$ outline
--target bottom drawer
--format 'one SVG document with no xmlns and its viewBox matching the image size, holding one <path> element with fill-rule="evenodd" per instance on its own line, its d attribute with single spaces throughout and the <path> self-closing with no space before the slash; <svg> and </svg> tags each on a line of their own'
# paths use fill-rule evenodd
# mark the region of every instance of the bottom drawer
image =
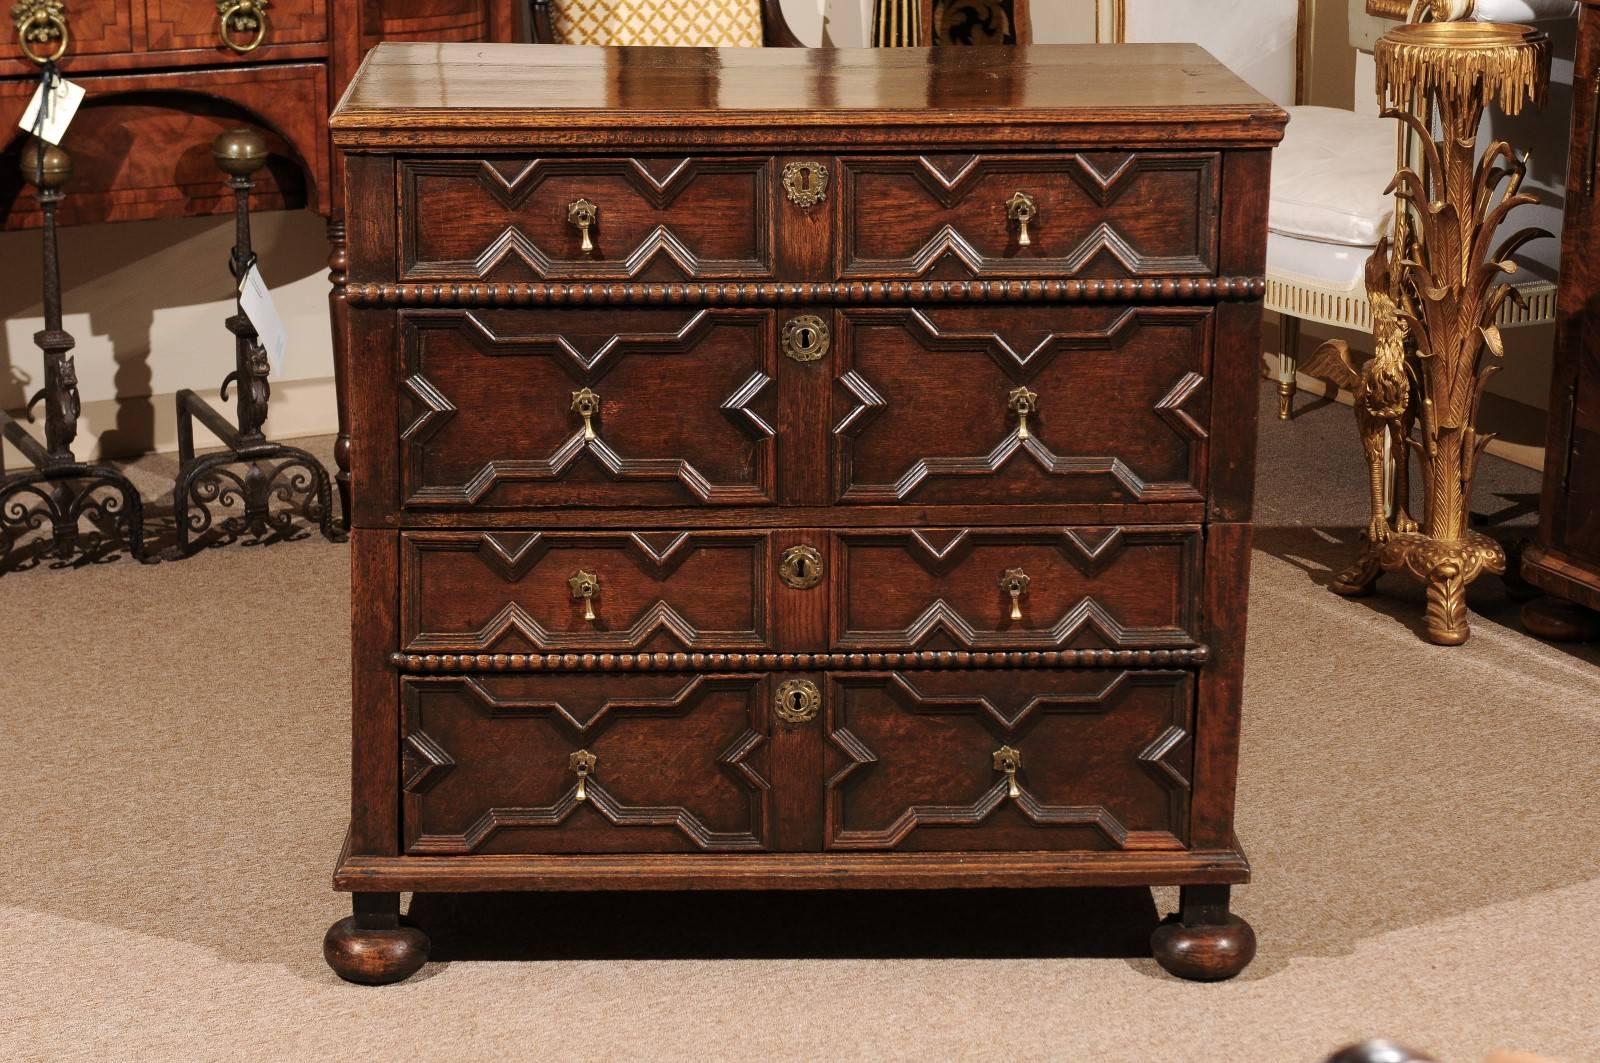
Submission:
<svg viewBox="0 0 1600 1063">
<path fill-rule="evenodd" d="M 802 674 L 505 674 L 403 678 L 404 852 L 417 855 L 762 851 L 799 848 L 868 851 L 1182 850 L 1187 838 L 1194 675 L 1183 670 L 851 671 Z M 775 823 L 785 823 L 786 842 L 775 842 Z"/>
<path fill-rule="evenodd" d="M 833 675 L 824 704 L 830 775 L 826 784 L 826 846 L 835 850 L 1171 850 L 1185 847 L 1193 757 L 1192 729 L 1193 677 L 1189 672 L 1084 670 L 1045 672 L 881 672 Z"/>
<path fill-rule="evenodd" d="M 401 682 L 404 711 L 402 783 L 405 852 L 413 854 L 670 852 L 762 850 L 768 846 L 771 792 L 768 759 L 770 678 L 762 675 L 573 675 L 407 677 Z M 580 792 L 579 767 L 588 763 Z"/>
</svg>

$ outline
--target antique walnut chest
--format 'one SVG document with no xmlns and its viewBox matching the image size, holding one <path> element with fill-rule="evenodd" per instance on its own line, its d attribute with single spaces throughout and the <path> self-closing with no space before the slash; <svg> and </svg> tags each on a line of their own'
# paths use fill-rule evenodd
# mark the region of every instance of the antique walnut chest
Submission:
<svg viewBox="0 0 1600 1063">
<path fill-rule="evenodd" d="M 1181 911 L 1154 936 L 1160 962 L 1188 978 L 1227 978 L 1250 961 L 1255 941 L 1227 905 L 1249 869 L 1232 829 L 1246 613 L 1270 152 L 1286 117 L 1195 46 L 861 51 L 382 45 L 371 54 L 332 119 L 347 160 L 353 439 L 353 808 L 334 884 L 355 894 L 355 913 L 329 930 L 325 955 L 346 979 L 403 979 L 426 959 L 427 938 L 397 919 L 400 891 L 1183 885 Z"/>
</svg>

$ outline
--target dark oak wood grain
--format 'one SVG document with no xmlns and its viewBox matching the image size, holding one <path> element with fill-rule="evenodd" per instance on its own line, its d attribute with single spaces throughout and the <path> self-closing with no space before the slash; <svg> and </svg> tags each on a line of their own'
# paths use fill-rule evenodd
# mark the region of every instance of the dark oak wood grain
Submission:
<svg viewBox="0 0 1600 1063">
<path fill-rule="evenodd" d="M 1557 328 L 1540 527 L 1537 542 L 1523 553 L 1524 579 L 1578 610 L 1600 611 L 1600 266 L 1593 252 L 1600 235 L 1600 96 L 1600 3 L 1585 0 L 1580 16 L 1578 46 L 1574 69 L 1574 121 L 1564 228 Z M 1581 638 L 1596 629 L 1594 617 L 1552 625 L 1548 618 L 1561 610 L 1554 607 L 1532 611 L 1530 629 L 1547 636 Z"/>
<path fill-rule="evenodd" d="M 382 933 L 394 890 L 911 888 L 1163 884 L 1185 886 L 1182 913 L 1153 943 L 1158 960 L 1186 978 L 1225 978 L 1249 963 L 1254 937 L 1228 910 L 1227 887 L 1249 878 L 1233 825 L 1247 602 L 1258 342 L 1270 153 L 1284 116 L 1194 48 L 1166 46 L 833 53 L 561 48 L 379 48 L 332 123 L 348 158 L 354 521 L 370 558 L 356 569 L 357 800 L 381 806 L 359 814 L 334 882 L 369 900 Z M 1027 243 L 1008 198 L 1032 196 Z"/>
</svg>

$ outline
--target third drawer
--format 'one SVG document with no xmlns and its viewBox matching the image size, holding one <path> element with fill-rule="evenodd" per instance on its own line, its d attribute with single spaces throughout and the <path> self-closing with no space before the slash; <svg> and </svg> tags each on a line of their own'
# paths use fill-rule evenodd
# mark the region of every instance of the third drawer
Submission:
<svg viewBox="0 0 1600 1063">
<path fill-rule="evenodd" d="M 401 533 L 401 653 L 477 655 L 604 653 L 905 653 L 1191 649 L 1198 646 L 1203 533 L 1194 525 L 1169 526 L 690 530 L 432 530 Z"/>
</svg>

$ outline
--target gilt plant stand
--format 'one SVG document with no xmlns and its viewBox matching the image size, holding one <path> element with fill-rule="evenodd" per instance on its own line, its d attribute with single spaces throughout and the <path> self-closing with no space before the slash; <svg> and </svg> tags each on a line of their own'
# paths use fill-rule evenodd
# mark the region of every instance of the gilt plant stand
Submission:
<svg viewBox="0 0 1600 1063">
<path fill-rule="evenodd" d="M 1499 228 L 1518 207 L 1538 201 L 1522 190 L 1528 160 L 1500 141 L 1478 158 L 1478 133 L 1485 110 L 1493 103 L 1514 116 L 1530 102 L 1544 103 L 1550 76 L 1550 38 L 1528 26 L 1467 22 L 1410 23 L 1387 31 L 1376 48 L 1379 95 L 1390 105 L 1386 113 L 1410 127 L 1420 151 L 1415 165 L 1402 167 L 1394 180 L 1398 199 L 1394 305 L 1379 334 L 1398 333 L 1391 346 L 1409 346 L 1416 354 L 1385 401 L 1404 430 L 1394 436 L 1419 450 L 1426 494 L 1420 526 L 1407 517 L 1407 499 L 1398 498 L 1394 520 L 1385 522 L 1377 512 L 1358 561 L 1333 581 L 1334 591 L 1350 596 L 1369 594 L 1383 572 L 1401 573 L 1426 586 L 1426 637 L 1437 645 L 1462 645 L 1470 636 L 1465 590 L 1482 573 L 1504 574 L 1507 553 L 1497 541 L 1469 526 L 1471 489 L 1481 455 L 1494 437 L 1475 426 L 1484 389 L 1506 351 L 1498 322 L 1502 307 L 1523 297 L 1504 277 L 1518 272 L 1512 257 L 1526 242 L 1551 235 L 1532 227 L 1501 237 Z M 1437 141 L 1427 118 L 1434 115 L 1443 134 Z M 1420 429 L 1420 439 L 1409 439 L 1413 415 Z"/>
<path fill-rule="evenodd" d="M 71 156 L 58 147 L 33 138 L 21 154 L 22 179 L 36 187 L 42 215 L 43 296 L 45 327 L 33 337 L 44 354 L 43 387 L 27 403 L 29 414 L 42 401 L 45 407 L 44 442 L 40 442 L 21 425 L 0 410 L 0 434 L 23 454 L 31 468 L 8 476 L 0 460 L 0 567 L 23 567 L 18 544 L 47 525 L 51 532 L 50 552 L 64 565 L 76 557 L 108 558 L 116 543 L 116 528 L 123 527 L 129 552 L 135 559 L 144 561 L 143 510 L 139 494 L 124 474 L 109 465 L 80 461 L 73 453 L 80 403 L 74 360 L 69 354 L 76 341 L 62 326 L 62 307 L 56 215 L 72 172 Z M 82 535 L 84 521 L 100 530 L 90 540 Z"/>
</svg>

